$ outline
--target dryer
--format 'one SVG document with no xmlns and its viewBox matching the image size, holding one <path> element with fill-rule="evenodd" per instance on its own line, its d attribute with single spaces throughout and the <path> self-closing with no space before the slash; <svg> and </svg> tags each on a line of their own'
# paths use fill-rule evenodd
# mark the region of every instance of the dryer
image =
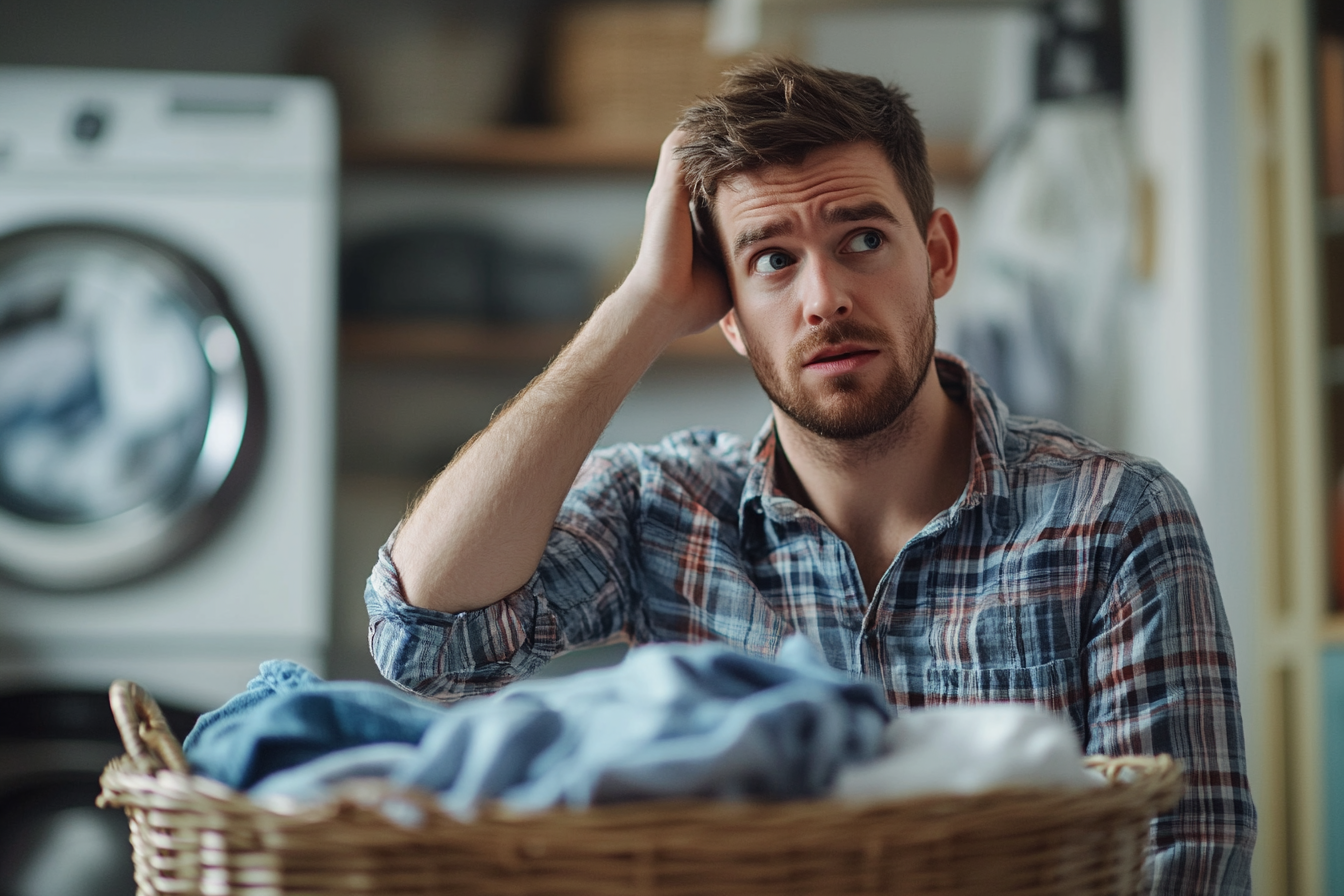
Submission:
<svg viewBox="0 0 1344 896">
<path fill-rule="evenodd" d="M 336 120 L 331 91 L 319 80 L 293 78 L 0 67 L 0 688 L 101 688 L 118 676 L 137 680 L 164 701 L 209 709 L 243 688 L 261 660 L 287 656 L 321 671 L 328 630 L 333 443 Z"/>
</svg>

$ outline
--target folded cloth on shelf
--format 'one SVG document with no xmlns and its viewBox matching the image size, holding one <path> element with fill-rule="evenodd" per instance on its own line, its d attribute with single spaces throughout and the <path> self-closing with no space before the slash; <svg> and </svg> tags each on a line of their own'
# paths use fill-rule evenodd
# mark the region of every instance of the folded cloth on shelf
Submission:
<svg viewBox="0 0 1344 896">
<path fill-rule="evenodd" d="M 342 781 L 371 776 L 386 777 L 396 784 L 437 792 L 446 811 L 468 818 L 482 801 L 497 800 L 518 811 L 662 797 L 797 798 L 826 794 L 841 766 L 877 756 L 890 712 L 878 686 L 854 680 L 824 664 L 805 637 L 787 638 L 775 662 L 741 655 L 722 645 L 653 645 L 632 650 L 620 665 L 557 679 L 519 683 L 493 695 L 442 707 L 369 683 L 325 682 L 293 663 L 270 661 L 242 695 L 200 720 L 185 744 L 188 758 L 199 772 L 257 796 L 320 800 Z"/>
</svg>

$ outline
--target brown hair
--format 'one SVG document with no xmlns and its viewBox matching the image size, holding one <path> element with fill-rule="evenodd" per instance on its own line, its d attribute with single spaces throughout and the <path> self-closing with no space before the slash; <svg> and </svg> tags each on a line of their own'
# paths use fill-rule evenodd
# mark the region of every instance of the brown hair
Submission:
<svg viewBox="0 0 1344 896">
<path fill-rule="evenodd" d="M 718 93 L 685 108 L 678 123 L 688 136 L 678 150 L 694 200 L 713 210 L 716 190 L 727 177 L 773 164 L 798 164 L 812 148 L 866 141 L 875 142 L 887 156 L 912 212 L 921 237 L 927 236 L 927 223 L 933 209 L 933 186 L 922 129 L 903 90 L 872 77 L 819 67 L 791 58 L 759 57 L 727 72 Z"/>
</svg>

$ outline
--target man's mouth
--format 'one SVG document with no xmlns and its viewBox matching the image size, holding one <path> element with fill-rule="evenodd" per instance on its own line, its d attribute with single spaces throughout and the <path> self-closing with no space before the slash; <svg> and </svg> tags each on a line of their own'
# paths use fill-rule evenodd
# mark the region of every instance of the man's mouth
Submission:
<svg viewBox="0 0 1344 896">
<path fill-rule="evenodd" d="M 848 372 L 862 366 L 878 354 L 878 350 L 855 344 L 838 344 L 824 347 L 818 351 L 802 366 L 806 368 L 826 373 Z"/>
<path fill-rule="evenodd" d="M 818 364 L 831 364 L 861 356 L 876 355 L 879 349 L 863 347 L 863 345 L 850 345 L 829 345 L 817 352 L 804 363 L 804 367 L 814 367 Z"/>
</svg>

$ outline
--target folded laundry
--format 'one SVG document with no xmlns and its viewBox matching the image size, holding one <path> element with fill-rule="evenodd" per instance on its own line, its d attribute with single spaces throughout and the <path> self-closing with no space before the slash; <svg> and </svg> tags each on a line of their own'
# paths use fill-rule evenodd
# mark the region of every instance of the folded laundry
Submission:
<svg viewBox="0 0 1344 896">
<path fill-rule="evenodd" d="M 976 793 L 1004 787 L 1054 788 L 1085 788 L 1105 783 L 1101 774 L 1085 769 L 1081 749 L 1072 726 L 1060 715 L 1031 705 L 999 704 L 938 706 L 908 712 L 891 722 L 886 731 L 883 755 L 873 760 L 847 766 L 839 772 L 832 795 L 851 802 L 867 802 L 934 793 Z"/>
<path fill-rule="evenodd" d="M 442 707 L 369 683 L 325 682 L 293 663 L 270 661 L 242 695 L 202 719 L 184 744 L 195 770 L 258 796 L 320 801 L 341 781 L 372 776 L 438 794 L 445 810 L 468 818 L 483 801 L 496 800 L 514 809 L 529 810 L 661 797 L 796 798 L 826 794 L 841 767 L 878 756 L 890 713 L 877 686 L 853 680 L 826 665 L 802 635 L 786 639 L 775 662 L 741 655 L 722 645 L 654 645 L 632 650 L 620 665 L 558 679 L 518 683 L 494 695 Z"/>
</svg>

